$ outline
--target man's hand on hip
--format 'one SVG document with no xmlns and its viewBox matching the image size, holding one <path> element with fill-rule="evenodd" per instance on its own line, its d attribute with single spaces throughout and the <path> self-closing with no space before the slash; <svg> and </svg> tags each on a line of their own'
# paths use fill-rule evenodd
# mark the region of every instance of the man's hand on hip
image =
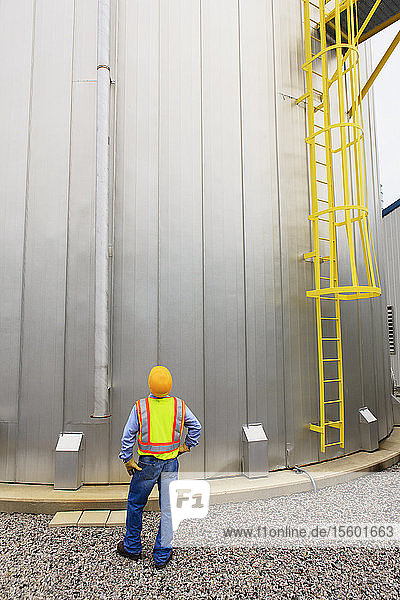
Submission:
<svg viewBox="0 0 400 600">
<path fill-rule="evenodd" d="M 185 443 L 183 443 L 178 449 L 178 455 L 179 455 L 185 452 L 190 452 L 190 448 L 187 447 Z"/>
<path fill-rule="evenodd" d="M 142 470 L 142 468 L 138 466 L 138 465 L 132 457 L 130 460 L 125 463 L 125 468 L 126 468 L 129 475 L 132 476 L 135 470 L 139 470 L 138 471 Z"/>
</svg>

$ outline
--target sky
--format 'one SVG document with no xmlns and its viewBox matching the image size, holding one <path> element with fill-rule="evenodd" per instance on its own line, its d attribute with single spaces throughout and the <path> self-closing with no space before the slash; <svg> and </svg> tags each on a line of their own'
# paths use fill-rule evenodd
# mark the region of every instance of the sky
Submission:
<svg viewBox="0 0 400 600">
<path fill-rule="evenodd" d="M 399 44 L 378 76 L 373 86 L 374 91 L 378 149 L 380 174 L 380 181 L 383 193 L 383 207 L 388 205 L 400 198 L 400 42 Z M 374 35 L 372 39 L 372 54 L 373 52 L 374 68 L 381 58 L 400 28 L 400 22 L 397 22 L 379 33 Z"/>
</svg>

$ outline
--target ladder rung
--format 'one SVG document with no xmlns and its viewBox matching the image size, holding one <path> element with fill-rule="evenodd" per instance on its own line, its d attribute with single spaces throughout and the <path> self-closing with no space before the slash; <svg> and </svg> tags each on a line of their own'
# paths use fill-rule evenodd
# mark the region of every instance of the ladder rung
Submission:
<svg viewBox="0 0 400 600">
<path fill-rule="evenodd" d="M 320 279 L 322 279 L 330 281 L 330 277 L 322 276 L 320 276 Z"/>
<path fill-rule="evenodd" d="M 322 341 L 339 341 L 339 338 L 321 338 Z"/>
<path fill-rule="evenodd" d="M 324 383 L 339 382 L 342 380 L 340 379 L 327 379 L 329 380 L 324 380 Z"/>
<path fill-rule="evenodd" d="M 321 317 L 322 320 L 338 320 L 338 318 L 336 317 Z"/>
<path fill-rule="evenodd" d="M 328 182 L 323 180 L 317 179 L 316 180 L 316 181 L 323 184 L 327 184 Z"/>
<path fill-rule="evenodd" d="M 324 222 L 329 223 L 329 219 L 324 218 L 320 217 L 319 216 L 318 220 Z"/>
<path fill-rule="evenodd" d="M 321 426 L 314 424 L 310 424 L 309 427 L 311 431 L 315 431 L 321 433 L 323 432 L 323 428 Z"/>
<path fill-rule="evenodd" d="M 329 204 L 329 201 L 324 199 L 321 199 L 317 198 L 317 201 Z"/>
<path fill-rule="evenodd" d="M 296 100 L 296 104 L 298 104 L 310 96 L 310 92 L 306 92 L 298 98 Z"/>
<path fill-rule="evenodd" d="M 322 262 L 328 262 L 330 261 L 330 257 L 328 256 L 324 256 L 326 257 L 321 257 Z"/>
<path fill-rule="evenodd" d="M 334 399 L 336 400 L 324 401 L 324 404 L 338 403 L 339 401 L 339 403 L 342 402 L 340 399 Z"/>
<path fill-rule="evenodd" d="M 329 242 L 330 240 L 329 238 L 321 237 L 318 238 L 318 239 Z"/>
<path fill-rule="evenodd" d="M 323 161 L 320 161 L 316 160 L 316 163 L 324 166 L 327 166 L 327 164 L 322 162 Z"/>
<path fill-rule="evenodd" d="M 326 444 L 325 443 L 325 448 L 331 446 L 341 445 L 341 442 L 339 441 L 337 442 Z"/>
<path fill-rule="evenodd" d="M 343 421 L 341 420 L 334 421 L 332 420 L 333 421 L 328 421 L 324 424 L 327 426 L 337 426 L 343 423 Z"/>
<path fill-rule="evenodd" d="M 332 362 L 339 361 L 339 358 L 327 358 L 322 360 L 325 362 Z"/>
</svg>

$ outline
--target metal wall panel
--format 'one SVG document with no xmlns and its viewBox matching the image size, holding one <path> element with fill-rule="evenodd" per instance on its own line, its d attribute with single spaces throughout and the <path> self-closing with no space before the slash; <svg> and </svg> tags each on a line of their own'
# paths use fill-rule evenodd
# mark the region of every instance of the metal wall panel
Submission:
<svg viewBox="0 0 400 600">
<path fill-rule="evenodd" d="M 174 379 L 173 393 L 183 398 L 202 424 L 204 420 L 203 324 L 203 257 L 201 91 L 200 5 L 197 0 L 175 0 L 174 2 L 160 3 L 160 94 L 159 175 L 159 362 L 171 369 Z M 181 461 L 181 470 L 192 472 L 198 476 L 204 473 L 204 437 L 202 436 L 198 447 Z"/>
<path fill-rule="evenodd" d="M 386 255 L 380 194 L 380 184 L 376 127 L 375 116 L 374 97 L 372 93 L 369 100 L 369 134 L 371 138 L 371 158 L 374 168 L 375 204 L 376 250 L 381 279 L 382 295 L 380 302 L 373 305 L 372 321 L 376 329 L 376 336 L 380 340 L 378 361 L 374 364 L 377 372 L 378 387 L 377 392 L 377 401 L 380 406 L 384 406 L 382 393 L 386 401 L 386 429 L 380 424 L 380 434 L 383 438 L 393 430 L 393 410 L 391 394 L 392 389 L 391 384 L 390 361 L 387 321 L 387 280 L 385 270 Z M 370 72 L 372 72 L 373 65 L 371 43 L 368 44 Z"/>
<path fill-rule="evenodd" d="M 398 232 L 400 231 L 400 210 L 396 209 L 384 217 L 382 225 L 385 248 L 385 253 L 384 268 L 387 294 L 386 299 L 387 305 L 393 305 L 395 334 L 396 354 L 390 355 L 390 362 L 396 383 L 396 385 L 400 385 L 400 352 L 399 348 L 400 338 L 399 334 L 400 304 L 400 244 Z M 385 326 L 387 329 L 387 324 L 386 305 L 385 308 Z M 394 417 L 392 409 L 392 418 Z M 398 426 L 400 423 L 396 422 Z"/>
<path fill-rule="evenodd" d="M 387 437 L 393 426 L 393 414 L 390 393 L 390 362 L 388 348 L 388 341 L 386 321 L 386 280 L 384 268 L 384 241 L 382 235 L 382 221 L 379 183 L 378 156 L 376 141 L 373 96 L 373 92 L 366 97 L 365 108 L 365 121 L 364 126 L 366 145 L 366 157 L 367 187 L 369 192 L 370 208 L 369 212 L 371 228 L 380 276 L 382 293 L 381 297 L 371 301 L 371 338 L 369 342 L 372 346 L 364 356 L 372 355 L 375 379 L 375 413 L 379 422 L 379 438 Z M 367 41 L 364 45 L 363 75 L 365 78 L 371 74 L 374 66 L 371 54 L 371 42 Z"/>
<path fill-rule="evenodd" d="M 50 0 L 38 0 L 36 4 L 32 91 L 31 137 L 29 159 L 29 177 L 27 201 L 26 247 L 24 281 L 20 394 L 16 477 L 18 481 L 35 482 L 52 482 L 54 457 L 52 452 L 61 426 L 64 379 L 65 276 L 66 272 L 66 257 L 71 101 L 73 22 L 73 4 L 67 0 L 55 3 Z"/>
<path fill-rule="evenodd" d="M 0 422 L 0 481 L 5 482 L 15 482 L 15 459 L 16 455 L 17 429 L 18 425 L 17 422 Z"/>
<path fill-rule="evenodd" d="M 75 6 L 74 38 L 73 59 L 73 79 L 76 81 L 95 83 L 97 76 L 97 0 L 74 0 Z M 113 6 L 116 0 L 112 0 Z"/>
<path fill-rule="evenodd" d="M 93 412 L 94 346 L 93 328 L 94 324 L 94 225 L 95 177 L 95 133 L 96 91 L 95 83 L 73 83 L 72 102 L 70 187 L 67 286 L 65 365 L 65 398 L 64 423 L 91 422 L 89 415 Z"/>
<path fill-rule="evenodd" d="M 241 0 L 240 5 L 240 20 L 242 131 L 245 245 L 246 291 L 247 367 L 248 411 L 249 422 L 262 422 L 269 438 L 268 457 L 270 469 L 283 468 L 285 464 L 285 426 L 283 372 L 282 319 L 277 164 L 275 128 L 275 91 L 273 74 L 274 70 L 272 4 L 270 0 Z"/>
<path fill-rule="evenodd" d="M 238 4 L 229 0 L 203 0 L 202 5 L 203 96 L 204 224 L 204 292 L 205 404 L 204 441 L 207 447 L 205 471 L 210 475 L 220 472 L 237 472 L 239 465 L 241 425 L 246 420 L 246 402 L 245 325 L 242 205 L 240 98 L 238 48 L 239 35 L 238 22 Z"/>
<path fill-rule="evenodd" d="M 308 428 L 309 422 L 318 420 L 318 407 L 316 383 L 317 372 L 314 306 L 312 300 L 306 297 L 306 291 L 313 288 L 313 265 L 303 261 L 302 255 L 311 249 L 310 227 L 308 222 L 309 202 L 307 159 L 307 149 L 304 139 L 306 135 L 304 106 L 296 106 L 294 100 L 305 91 L 301 65 L 304 61 L 304 46 L 302 38 L 302 4 L 291 0 L 274 0 L 273 5 L 277 128 L 281 243 L 282 307 L 283 313 L 284 371 L 286 430 L 288 449 L 288 464 L 309 462 L 318 460 L 318 435 L 312 435 Z"/>
<path fill-rule="evenodd" d="M 364 389 L 369 389 L 369 384 L 368 377 L 363 379 L 362 362 L 362 357 L 360 345 L 359 314 L 365 303 L 365 307 L 369 306 L 371 302 L 367 299 L 357 301 L 342 301 L 341 306 L 342 344 L 343 360 L 343 379 L 345 407 L 345 452 L 353 452 L 359 449 L 360 440 L 358 408 L 362 407 L 365 403 L 366 398 L 362 397 Z M 370 331 L 370 317 L 366 323 Z M 336 454 L 343 454 L 344 451 L 338 449 Z M 368 404 L 369 407 L 372 411 L 371 399 Z M 343 240 L 343 246 L 347 243 Z M 363 316 L 368 318 L 368 314 Z"/>
<path fill-rule="evenodd" d="M 3 81 L 7 83 L 0 95 L 0 111 L 3 117 L 0 121 L 1 216 L 0 223 L 0 252 L 2 259 L 0 263 L 1 299 L 1 315 L 0 376 L 2 383 L 2 390 L 0 400 L 0 421 L 18 421 L 18 399 L 22 289 L 22 267 L 23 263 L 25 208 L 30 96 L 30 78 L 33 24 L 33 2 L 27 1 L 16 3 L 10 0 L 0 4 L 0 55 L 7 58 L 3 63 Z M 0 469 L 0 478 L 5 477 L 5 471 Z M 10 462 L 14 464 L 15 457 L 11 455 Z"/>
<path fill-rule="evenodd" d="M 390 360 L 393 370 L 397 385 L 400 385 L 400 337 L 399 335 L 400 301 L 400 239 L 398 233 L 400 230 L 400 210 L 396 209 L 383 218 L 383 234 L 385 246 L 385 260 L 384 265 L 387 295 L 387 305 L 393 306 L 394 311 L 395 329 L 396 354 L 390 356 Z"/>
<path fill-rule="evenodd" d="M 121 434 L 134 402 L 148 393 L 147 377 L 150 370 L 158 361 L 158 264 L 159 256 L 158 233 L 159 183 L 158 162 L 159 136 L 159 2 L 155 0 L 123 1 L 119 4 L 119 22 L 117 88 L 116 158 L 114 322 L 113 362 L 112 437 L 110 461 L 111 481 L 129 480 L 118 457 Z"/>
<path fill-rule="evenodd" d="M 375 340 L 372 321 L 373 317 L 373 306 L 380 305 L 381 299 L 379 298 L 359 302 L 360 330 L 361 356 L 362 362 L 361 369 L 361 387 L 362 393 L 361 404 L 370 408 L 374 415 L 378 416 L 377 409 L 378 400 L 377 397 L 377 384 L 375 367 L 376 355 L 378 350 L 379 340 Z M 376 195 L 375 184 L 375 173 L 370 173 L 373 166 L 370 161 L 371 153 L 371 141 L 368 130 L 370 125 L 368 112 L 363 118 L 366 159 L 367 199 L 367 204 L 369 211 L 369 219 L 375 245 L 377 245 L 376 228 L 375 223 Z M 361 85 L 363 85 L 367 78 L 369 69 L 366 63 L 365 43 L 360 49 L 363 59 L 360 65 Z M 358 258 L 362 260 L 362 248 L 359 241 L 356 249 Z M 370 94 L 364 101 L 362 109 L 369 108 L 369 102 Z"/>
<path fill-rule="evenodd" d="M 358 396 L 359 400 L 358 408 L 366 405 L 371 410 L 373 414 L 377 415 L 376 406 L 377 402 L 376 391 L 376 383 L 374 361 L 374 346 L 371 341 L 372 339 L 372 308 L 377 302 L 380 303 L 380 299 L 364 299 L 357 303 L 358 308 L 357 317 L 359 330 L 360 358 L 360 384 Z M 372 225 L 374 224 L 375 200 L 375 194 L 374 181 L 367 173 L 367 206 L 369 210 L 369 218 Z M 370 141 L 368 138 L 368 129 L 369 125 L 368 114 L 364 113 L 367 100 L 363 102 L 364 131 L 365 149 L 367 153 L 370 149 Z M 364 51 L 365 45 L 360 48 L 363 58 L 360 65 L 362 78 L 367 76 Z M 363 261 L 363 252 L 360 240 L 358 237 L 356 243 L 356 256 L 358 260 Z M 359 419 L 352 412 L 352 417 L 354 422 L 352 430 L 358 431 L 359 427 Z M 348 79 L 347 99 L 348 103 L 351 96 L 350 83 Z M 351 437 L 353 447 L 357 447 L 358 440 L 354 440 L 355 435 Z M 361 272 L 362 278 L 362 284 L 366 284 L 365 278 L 365 274 Z M 352 174 L 353 178 L 352 184 L 354 190 L 355 184 L 354 170 Z M 376 242 L 375 231 L 374 229 L 374 243 Z M 357 408 L 355 404 L 354 411 L 355 413 Z"/>
</svg>

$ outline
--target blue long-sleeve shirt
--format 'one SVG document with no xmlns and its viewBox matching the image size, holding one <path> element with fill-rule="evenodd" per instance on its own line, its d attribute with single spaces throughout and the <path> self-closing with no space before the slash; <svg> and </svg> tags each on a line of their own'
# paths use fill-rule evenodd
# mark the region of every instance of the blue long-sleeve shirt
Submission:
<svg viewBox="0 0 400 600">
<path fill-rule="evenodd" d="M 140 429 L 136 405 L 136 402 L 132 409 L 125 426 L 121 440 L 121 450 L 119 457 L 124 463 L 130 460 L 133 455 L 133 448 L 136 442 L 137 436 Z M 197 445 L 201 432 L 201 424 L 185 403 L 185 414 L 184 427 L 186 427 L 188 431 L 185 439 L 185 443 L 189 449 Z M 149 397 L 155 397 L 151 393 Z"/>
</svg>

